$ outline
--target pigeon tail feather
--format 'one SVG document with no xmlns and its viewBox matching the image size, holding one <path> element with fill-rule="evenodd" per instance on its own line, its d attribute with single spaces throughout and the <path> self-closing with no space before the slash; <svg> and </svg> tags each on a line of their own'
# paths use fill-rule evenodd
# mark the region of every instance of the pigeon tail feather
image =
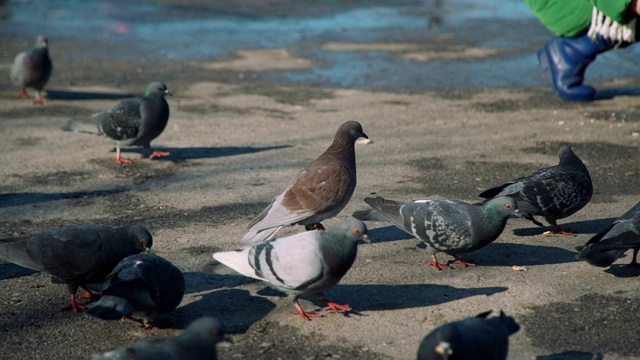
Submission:
<svg viewBox="0 0 640 360">
<path fill-rule="evenodd" d="M 260 243 L 270 239 L 283 227 L 281 226 L 271 228 L 263 229 L 256 229 L 256 227 L 252 228 L 247 234 L 245 234 L 241 240 L 241 244 L 242 244 L 244 248 L 252 246 L 252 245 Z"/>
<path fill-rule="evenodd" d="M 35 262 L 27 253 L 27 248 L 28 241 L 24 238 L 14 238 L 10 239 L 4 239 L 0 240 L 0 258 L 12 263 L 32 270 L 41 271 L 45 268 L 42 265 Z"/>
<path fill-rule="evenodd" d="M 65 125 L 60 128 L 66 132 L 85 133 L 97 135 L 101 135 L 101 132 L 97 128 L 95 124 L 91 123 L 84 122 L 74 119 L 72 119 Z"/>
<path fill-rule="evenodd" d="M 360 211 L 356 211 L 352 213 L 352 217 L 362 221 L 383 221 L 388 222 L 388 219 L 383 215 L 379 212 L 375 210 L 362 210 Z"/>
<path fill-rule="evenodd" d="M 131 313 L 134 309 L 133 305 L 128 300 L 124 298 L 108 295 L 104 295 L 88 312 L 88 314 L 105 320 L 114 320 L 119 319 L 126 315 Z"/>
<path fill-rule="evenodd" d="M 214 259 L 204 264 L 201 270 L 202 273 L 209 274 L 224 275 L 241 276 L 245 276 L 218 261 Z"/>
</svg>

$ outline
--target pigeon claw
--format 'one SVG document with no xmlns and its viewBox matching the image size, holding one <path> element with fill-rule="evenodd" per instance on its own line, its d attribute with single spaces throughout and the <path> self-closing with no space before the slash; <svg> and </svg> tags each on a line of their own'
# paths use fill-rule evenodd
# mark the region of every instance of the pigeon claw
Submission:
<svg viewBox="0 0 640 360">
<path fill-rule="evenodd" d="M 476 266 L 476 264 L 474 262 L 470 261 L 466 261 L 459 258 L 457 258 L 454 260 L 449 262 L 448 264 L 454 264 L 461 265 L 464 267 L 472 266 Z"/>
<path fill-rule="evenodd" d="M 29 97 L 28 93 L 27 93 L 25 88 L 21 88 L 18 94 L 18 98 L 21 98 L 28 99 Z"/>
<path fill-rule="evenodd" d="M 34 105 L 45 105 L 47 104 L 44 99 L 40 96 L 37 96 L 34 100 Z"/>
<path fill-rule="evenodd" d="M 438 262 L 438 261 L 434 254 L 431 259 L 428 263 L 428 265 L 430 265 L 434 266 L 437 270 L 450 269 L 452 268 L 448 265 L 447 264 Z"/>
<path fill-rule="evenodd" d="M 94 302 L 98 300 L 99 299 L 99 295 L 93 292 L 85 286 L 80 287 L 86 292 L 78 297 L 78 299 L 89 299 L 90 302 Z"/>
<path fill-rule="evenodd" d="M 162 157 L 169 156 L 170 154 L 170 152 L 168 152 L 155 150 L 150 154 L 149 159 L 153 159 L 157 157 Z"/>
<path fill-rule="evenodd" d="M 319 318 L 323 316 L 314 312 L 305 312 L 300 305 L 297 302 L 293 304 L 296 308 L 298 310 L 294 312 L 291 314 L 300 316 L 303 320 L 311 320 L 311 318 Z"/>
<path fill-rule="evenodd" d="M 76 302 L 76 300 L 75 296 L 73 296 L 71 301 L 70 304 L 62 309 L 60 310 L 63 311 L 68 311 L 72 310 L 77 313 L 81 312 L 81 310 L 83 310 L 87 307 L 84 305 L 80 304 Z"/>
<path fill-rule="evenodd" d="M 352 308 L 347 304 L 339 304 L 332 302 L 328 300 L 323 300 L 327 305 L 328 306 L 322 308 L 323 311 L 332 311 L 335 313 L 339 313 L 337 312 L 342 311 L 347 312 L 352 310 Z"/>
</svg>

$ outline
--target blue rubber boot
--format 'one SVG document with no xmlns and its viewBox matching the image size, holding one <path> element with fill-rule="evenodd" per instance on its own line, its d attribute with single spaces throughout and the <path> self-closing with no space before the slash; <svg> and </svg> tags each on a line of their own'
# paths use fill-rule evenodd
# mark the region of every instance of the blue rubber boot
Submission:
<svg viewBox="0 0 640 360">
<path fill-rule="evenodd" d="M 596 92 L 594 88 L 588 85 L 583 85 L 585 71 L 590 63 L 595 59 L 597 55 L 611 49 L 615 46 L 614 42 L 605 40 L 601 36 L 597 35 L 597 41 L 592 40 L 586 33 L 576 38 L 558 37 L 552 38 L 538 53 L 538 57 L 540 64 L 545 70 L 549 69 L 551 74 L 552 84 L 555 93 L 561 98 L 566 101 L 577 101 L 579 102 L 590 101 L 594 99 Z"/>
</svg>

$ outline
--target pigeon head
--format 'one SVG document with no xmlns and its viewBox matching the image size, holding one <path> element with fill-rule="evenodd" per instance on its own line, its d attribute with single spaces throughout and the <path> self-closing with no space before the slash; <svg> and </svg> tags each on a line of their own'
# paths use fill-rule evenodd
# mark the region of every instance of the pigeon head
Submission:
<svg viewBox="0 0 640 360">
<path fill-rule="evenodd" d="M 221 341 L 229 341 L 225 333 L 224 325 L 217 318 L 211 317 L 202 317 L 192 322 L 187 328 L 185 332 L 180 336 L 181 338 L 188 337 L 189 339 L 204 343 L 216 344 Z"/>
<path fill-rule="evenodd" d="M 336 226 L 330 229 L 329 231 L 334 234 L 341 236 L 354 242 L 362 241 L 370 243 L 370 241 L 367 234 L 368 230 L 365 223 L 361 221 L 354 218 L 351 218 Z"/>
<path fill-rule="evenodd" d="M 500 196 L 488 201 L 484 206 L 495 210 L 495 212 L 505 218 L 512 215 L 519 216 L 519 212 L 516 201 L 512 198 L 508 196 Z"/>
<path fill-rule="evenodd" d="M 153 241 L 152 236 L 147 229 L 140 225 L 132 225 L 127 227 L 127 232 L 131 237 L 139 242 L 140 246 L 140 250 L 145 252 L 149 252 L 152 246 Z"/>
<path fill-rule="evenodd" d="M 37 48 L 47 48 L 48 46 L 48 41 L 47 37 L 43 35 L 39 35 L 36 40 L 36 44 L 35 44 Z"/>
<path fill-rule="evenodd" d="M 169 95 L 173 95 L 162 81 L 157 81 L 150 84 L 149 84 L 145 92 L 144 96 L 146 97 L 154 95 L 162 95 L 160 96 Z"/>
<path fill-rule="evenodd" d="M 347 134 L 351 142 L 355 142 L 359 138 L 363 137 L 368 139 L 368 136 L 364 133 L 362 125 L 356 121 L 346 121 L 338 130 L 336 135 L 336 139 L 340 134 Z"/>
</svg>

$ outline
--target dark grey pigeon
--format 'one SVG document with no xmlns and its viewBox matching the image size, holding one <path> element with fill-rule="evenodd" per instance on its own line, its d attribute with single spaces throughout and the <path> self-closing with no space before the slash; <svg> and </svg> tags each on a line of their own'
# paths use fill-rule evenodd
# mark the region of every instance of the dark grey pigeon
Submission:
<svg viewBox="0 0 640 360">
<path fill-rule="evenodd" d="M 111 351 L 99 354 L 91 355 L 85 359 L 89 360 L 160 360 L 164 359 L 181 360 L 213 360 L 217 359 L 216 350 L 216 344 L 221 341 L 226 340 L 223 324 L 217 319 L 212 317 L 203 317 L 196 320 L 189 325 L 182 334 L 175 337 L 167 337 L 155 338 L 143 341 Z"/>
<path fill-rule="evenodd" d="M 12 80 L 20 89 L 18 96 L 22 98 L 29 98 L 25 88 L 32 88 L 36 90 L 36 97 L 33 104 L 46 104 L 41 93 L 49 79 L 53 68 L 52 62 L 48 50 L 48 40 L 45 36 L 41 35 L 37 37 L 35 46 L 29 51 L 22 52 L 16 56 L 10 71 L 10 76 Z"/>
<path fill-rule="evenodd" d="M 357 256 L 357 241 L 362 240 L 368 241 L 366 224 L 352 218 L 326 231 L 316 230 L 308 231 L 285 237 L 268 240 L 242 250 L 214 253 L 214 261 L 205 265 L 204 273 L 229 274 L 229 270 L 241 275 L 264 281 L 277 289 L 291 295 L 297 311 L 293 313 L 307 320 L 313 317 L 321 317 L 316 312 L 304 312 L 298 301 L 300 295 L 314 295 L 328 306 L 323 309 L 335 312 L 352 310 L 349 305 L 338 304 L 324 298 L 323 291 L 335 286 L 352 266 Z"/>
<path fill-rule="evenodd" d="M 368 138 L 364 132 L 361 124 L 355 121 L 348 121 L 341 125 L 337 131 L 333 142 L 328 149 L 299 172 L 279 195 L 277 195 L 270 205 L 259 214 L 249 225 L 250 230 L 242 239 L 243 246 L 251 246 L 273 237 L 282 227 L 297 224 L 305 226 L 307 230 L 316 229 L 324 230 L 321 221 L 337 215 L 348 203 L 356 187 L 356 166 L 354 145 L 356 140 L 361 137 Z"/>
<path fill-rule="evenodd" d="M 556 220 L 568 217 L 583 208 L 590 200 L 593 192 L 593 188 L 590 175 L 586 167 L 579 157 L 574 153 L 570 146 L 565 145 L 561 147 L 558 154 L 561 161 L 556 166 L 540 169 L 531 174 L 485 191 L 478 196 L 489 199 L 499 196 L 509 196 L 517 200 L 519 211 L 536 225 L 543 226 L 543 224 L 534 219 L 533 215 L 543 216 L 547 222 L 555 228 L 551 233 L 559 233 L 572 236 L 574 233 L 564 230 L 557 224 Z"/>
<path fill-rule="evenodd" d="M 95 114 L 91 118 L 91 123 L 86 123 L 73 119 L 66 125 L 62 127 L 63 131 L 86 133 L 105 136 L 115 141 L 116 149 L 116 162 L 121 163 L 131 163 L 131 159 L 121 158 L 121 146 L 141 146 L 145 149 L 150 150 L 150 142 L 160 135 L 166 127 L 169 117 L 169 107 L 164 95 L 172 95 L 163 82 L 158 81 L 150 84 L 147 88 L 143 97 L 137 97 L 124 100 L 114 107 Z M 148 158 L 161 157 L 171 155 L 167 152 L 153 151 Z"/>
<path fill-rule="evenodd" d="M 518 209 L 515 200 L 509 197 L 502 196 L 491 200 L 482 205 L 471 204 L 455 200 L 420 200 L 403 203 L 378 197 L 368 197 L 363 200 L 376 210 L 360 211 L 353 213 L 354 218 L 366 221 L 388 221 L 406 232 L 415 236 L 427 245 L 427 250 L 431 258 L 428 264 L 433 266 L 438 270 L 451 268 L 446 264 L 440 263 L 436 257 L 436 252 L 444 252 L 454 257 L 453 263 L 465 266 L 474 265 L 474 263 L 460 259 L 458 254 L 473 251 L 483 247 L 494 241 L 503 231 L 508 217 L 518 215 Z"/>
<path fill-rule="evenodd" d="M 88 310 L 88 314 L 106 320 L 120 319 L 130 314 L 141 315 L 143 324 L 147 328 L 153 328 L 152 323 L 156 316 L 174 310 L 181 302 L 184 294 L 185 286 L 184 277 L 181 271 L 168 260 L 153 254 L 136 254 L 123 259 L 113 270 L 107 278 L 99 300 Z"/>
<path fill-rule="evenodd" d="M 590 239 L 583 247 L 577 248 L 580 252 L 577 256 L 578 260 L 586 260 L 589 264 L 600 267 L 608 267 L 625 253 L 628 249 L 633 249 L 633 255 L 630 266 L 640 266 L 637 260 L 637 256 L 640 249 L 640 201 L 610 226 Z"/>
<path fill-rule="evenodd" d="M 102 283 L 110 272 L 121 260 L 130 255 L 148 251 L 152 245 L 152 236 L 144 227 L 137 225 L 114 228 L 93 224 L 84 224 L 48 230 L 32 237 L 13 238 L 0 240 L 0 258 L 26 268 L 38 271 L 44 271 L 60 279 L 66 284 L 71 296 L 71 304 L 64 309 L 71 309 L 77 312 L 85 306 L 76 302 L 76 293 L 79 286 L 87 292 L 79 298 L 86 298 L 95 299 L 95 295 L 87 288 L 87 284 L 96 283 Z"/>
<path fill-rule="evenodd" d="M 420 345 L 417 358 L 419 360 L 506 360 L 508 355 L 509 336 L 519 331 L 520 327 L 512 317 L 507 316 L 501 311 L 499 316 L 489 318 L 490 310 L 473 317 L 445 324 L 437 328 L 425 337 Z"/>
</svg>

